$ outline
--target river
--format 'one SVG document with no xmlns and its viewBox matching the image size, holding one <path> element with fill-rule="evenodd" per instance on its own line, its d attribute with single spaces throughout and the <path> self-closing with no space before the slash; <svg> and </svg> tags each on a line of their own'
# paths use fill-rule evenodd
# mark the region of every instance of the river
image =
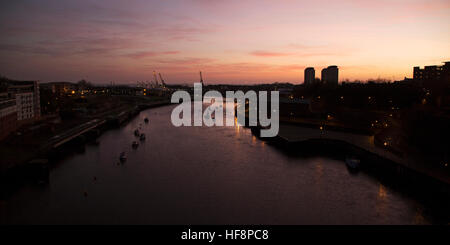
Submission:
<svg viewBox="0 0 450 245">
<path fill-rule="evenodd" d="M 123 127 L 105 132 L 98 139 L 99 145 L 88 144 L 83 152 L 72 154 L 61 160 L 51 169 L 49 184 L 42 186 L 26 185 L 7 199 L 0 202 L 0 223 L 5 224 L 425 224 L 433 222 L 423 212 L 424 208 L 421 203 L 387 186 L 365 173 L 349 174 L 344 162 L 324 157 L 295 157 L 287 155 L 252 135 L 250 129 L 239 126 L 227 127 L 174 127 L 170 121 L 173 105 L 143 111 Z M 130 143 L 136 139 L 132 132 L 140 126 L 148 139 L 133 151 Z M 128 160 L 123 164 L 119 164 L 119 154 L 123 151 L 127 152 Z M 143 122 L 145 116 L 151 121 L 147 124 Z"/>
</svg>

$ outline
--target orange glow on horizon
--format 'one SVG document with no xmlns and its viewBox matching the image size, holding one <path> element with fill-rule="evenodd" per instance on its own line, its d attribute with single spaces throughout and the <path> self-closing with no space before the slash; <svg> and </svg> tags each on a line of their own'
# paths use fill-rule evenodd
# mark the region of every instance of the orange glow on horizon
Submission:
<svg viewBox="0 0 450 245">
<path fill-rule="evenodd" d="M 22 8 L 7 5 L 3 10 L 5 15 L 0 43 L 1 74 L 14 79 L 49 81 L 78 81 L 83 77 L 95 83 L 107 83 L 112 82 L 134 84 L 138 81 L 153 81 L 153 71 L 163 74 L 166 84 L 199 82 L 198 71 L 202 70 L 206 84 L 229 83 L 269 83 L 278 82 L 303 83 L 304 68 L 314 66 L 318 79 L 322 68 L 332 65 L 339 66 L 339 81 L 377 79 L 400 80 L 406 77 L 412 77 L 413 66 L 437 65 L 450 60 L 450 36 L 448 30 L 450 2 L 445 0 L 352 1 L 348 0 L 330 1 L 323 0 L 276 1 L 263 0 L 253 1 L 183 1 L 175 3 L 171 1 L 147 1 L 128 4 L 124 2 L 104 3 L 99 2 L 94 11 L 90 2 L 83 0 L 77 1 L 67 6 L 64 1 L 42 0 L 40 4 L 23 3 Z"/>
</svg>

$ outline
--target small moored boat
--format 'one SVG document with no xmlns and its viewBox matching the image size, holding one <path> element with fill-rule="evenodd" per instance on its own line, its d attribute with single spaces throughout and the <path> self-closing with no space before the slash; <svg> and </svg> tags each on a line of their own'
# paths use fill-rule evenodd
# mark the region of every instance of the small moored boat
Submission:
<svg viewBox="0 0 450 245">
<path fill-rule="evenodd" d="M 146 137 L 144 133 L 143 132 L 140 136 L 140 141 L 145 141 L 146 139 Z"/>
<path fill-rule="evenodd" d="M 360 161 L 360 160 L 355 157 L 346 157 L 345 162 L 347 167 L 351 170 L 357 170 L 359 169 Z"/>
<path fill-rule="evenodd" d="M 135 150 L 139 145 L 140 144 L 136 141 L 133 141 L 132 146 Z"/>
<path fill-rule="evenodd" d="M 134 135 L 137 137 L 141 136 L 140 135 L 140 133 L 138 129 L 137 128 L 134 132 Z"/>
<path fill-rule="evenodd" d="M 126 161 L 127 157 L 126 158 L 126 154 L 127 153 L 123 152 L 121 153 L 119 158 L 121 162 L 122 162 Z"/>
</svg>

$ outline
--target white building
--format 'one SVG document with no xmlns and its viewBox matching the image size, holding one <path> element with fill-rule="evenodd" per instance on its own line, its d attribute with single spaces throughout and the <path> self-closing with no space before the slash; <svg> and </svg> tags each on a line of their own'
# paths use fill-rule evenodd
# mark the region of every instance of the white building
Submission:
<svg viewBox="0 0 450 245">
<path fill-rule="evenodd" d="M 13 81 L 9 83 L 8 92 L 13 95 L 16 99 L 17 121 L 32 119 L 36 119 L 40 118 L 40 105 L 39 86 L 36 81 Z"/>
<path fill-rule="evenodd" d="M 30 119 L 34 118 L 34 102 L 33 93 L 29 92 L 30 93 L 19 93 L 15 95 L 16 99 L 17 113 L 17 120 L 23 120 Z"/>
</svg>

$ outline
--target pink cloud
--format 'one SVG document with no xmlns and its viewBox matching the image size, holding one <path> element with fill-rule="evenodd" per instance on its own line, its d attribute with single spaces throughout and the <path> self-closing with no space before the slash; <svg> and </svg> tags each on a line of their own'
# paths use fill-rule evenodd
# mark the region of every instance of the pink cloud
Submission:
<svg viewBox="0 0 450 245">
<path fill-rule="evenodd" d="M 287 45 L 288 48 L 295 49 L 299 49 L 303 50 L 307 49 L 305 50 L 318 49 L 322 48 L 325 46 L 309 45 L 295 43 L 291 43 Z"/>
<path fill-rule="evenodd" d="M 168 65 L 181 66 L 185 65 L 188 66 L 192 65 L 207 64 L 216 61 L 215 59 L 205 58 L 184 58 L 180 59 L 176 59 L 160 60 L 156 62 L 158 63 Z"/>
<path fill-rule="evenodd" d="M 196 36 L 212 33 L 217 31 L 217 27 L 215 26 L 209 26 L 204 25 L 199 27 L 200 26 L 182 25 L 171 25 L 169 26 L 163 27 L 155 29 L 155 33 L 156 32 L 163 36 L 168 40 L 175 40 L 200 41 L 201 39 Z"/>
<path fill-rule="evenodd" d="M 164 51 L 166 52 L 162 52 L 162 54 L 178 54 L 181 52 L 179 51 Z"/>
<path fill-rule="evenodd" d="M 254 51 L 250 53 L 250 54 L 254 56 L 267 57 L 273 57 L 282 56 L 286 56 L 293 55 L 290 53 L 281 53 L 277 52 L 263 51 Z"/>
<path fill-rule="evenodd" d="M 144 58 L 157 56 L 164 55 L 171 55 L 181 53 L 178 51 L 166 51 L 162 52 L 144 51 L 139 51 L 141 52 L 137 52 L 125 55 L 127 57 L 135 59 L 140 59 Z"/>
<path fill-rule="evenodd" d="M 291 65 L 287 65 L 279 66 L 278 70 L 279 69 L 281 70 L 292 71 L 301 71 L 305 69 L 307 67 L 303 65 L 299 65 L 293 64 Z"/>
</svg>

